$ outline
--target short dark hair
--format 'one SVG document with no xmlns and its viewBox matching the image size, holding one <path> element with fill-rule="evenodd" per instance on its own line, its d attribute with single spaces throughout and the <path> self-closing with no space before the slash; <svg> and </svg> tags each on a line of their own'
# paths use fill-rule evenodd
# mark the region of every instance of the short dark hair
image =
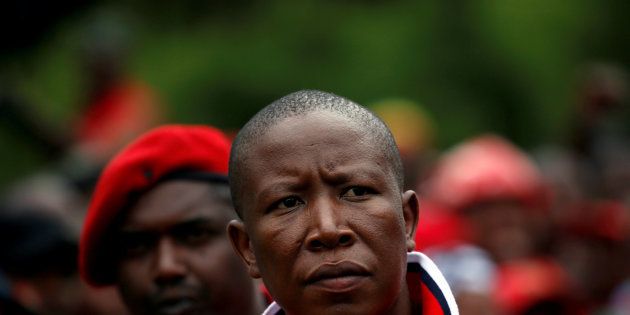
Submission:
<svg viewBox="0 0 630 315">
<path fill-rule="evenodd" d="M 368 109 L 343 97 L 330 93 L 314 90 L 301 90 L 285 96 L 266 106 L 248 121 L 235 138 L 232 145 L 229 162 L 229 181 L 234 207 L 239 217 L 243 219 L 242 207 L 240 200 L 243 174 L 241 172 L 241 165 L 253 144 L 257 142 L 269 129 L 284 119 L 306 114 L 317 111 L 324 111 L 334 113 L 346 118 L 362 127 L 375 142 L 377 146 L 382 147 L 386 157 L 390 163 L 400 189 L 402 190 L 404 184 L 403 169 L 399 151 L 391 132 L 384 122 Z"/>
</svg>

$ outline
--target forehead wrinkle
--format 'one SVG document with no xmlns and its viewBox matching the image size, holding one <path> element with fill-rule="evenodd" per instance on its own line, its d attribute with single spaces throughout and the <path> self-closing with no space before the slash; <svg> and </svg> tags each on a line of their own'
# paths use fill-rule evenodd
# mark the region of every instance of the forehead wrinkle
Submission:
<svg viewBox="0 0 630 315">
<path fill-rule="evenodd" d="M 264 196 L 271 195 L 280 194 L 289 192 L 300 191 L 304 190 L 309 184 L 309 182 L 304 180 L 294 179 L 296 180 L 282 180 L 275 183 L 269 184 L 265 184 L 263 189 L 257 194 L 257 200 L 264 199 Z"/>
<path fill-rule="evenodd" d="M 326 170 L 322 169 L 323 174 L 326 178 L 344 180 L 348 181 L 355 178 L 359 179 L 364 178 L 371 179 L 380 177 L 382 178 L 386 178 L 386 173 L 380 168 L 376 167 L 376 162 L 373 166 L 372 163 L 362 163 L 359 165 L 355 164 L 349 165 L 342 165 L 338 166 L 335 170 Z"/>
</svg>

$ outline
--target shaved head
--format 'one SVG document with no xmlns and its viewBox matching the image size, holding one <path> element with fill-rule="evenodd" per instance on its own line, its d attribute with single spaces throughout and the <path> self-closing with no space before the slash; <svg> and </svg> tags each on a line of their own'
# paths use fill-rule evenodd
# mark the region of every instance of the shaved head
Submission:
<svg viewBox="0 0 630 315">
<path fill-rule="evenodd" d="M 246 174 L 243 173 L 245 162 L 248 158 L 252 147 L 273 127 L 285 119 L 308 114 L 313 112 L 322 111 L 333 113 L 348 120 L 364 131 L 366 136 L 382 151 L 390 165 L 389 165 L 395 176 L 401 192 L 403 188 L 403 172 L 401 158 L 394 139 L 389 129 L 377 116 L 367 109 L 345 98 L 330 93 L 313 90 L 304 90 L 292 93 L 277 100 L 259 111 L 238 133 L 232 145 L 229 163 L 229 180 L 234 206 L 240 218 L 244 219 L 241 201 L 242 188 Z"/>
</svg>

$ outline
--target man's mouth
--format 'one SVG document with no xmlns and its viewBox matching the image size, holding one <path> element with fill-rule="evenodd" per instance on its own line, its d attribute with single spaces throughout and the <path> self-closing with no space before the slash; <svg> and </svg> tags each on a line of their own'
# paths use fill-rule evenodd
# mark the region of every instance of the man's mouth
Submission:
<svg viewBox="0 0 630 315">
<path fill-rule="evenodd" d="M 327 291 L 336 292 L 342 292 L 352 290 L 358 286 L 371 275 L 365 267 L 357 263 L 349 261 L 340 261 L 342 262 L 330 263 L 326 263 L 319 266 L 309 273 L 306 280 L 306 284 L 319 287 Z"/>
<path fill-rule="evenodd" d="M 156 306 L 158 314 L 163 315 L 179 315 L 188 314 L 195 309 L 196 304 L 193 299 L 185 297 L 180 298 L 172 298 L 161 300 Z"/>
<path fill-rule="evenodd" d="M 195 294 L 186 288 L 172 288 L 163 290 L 159 293 L 153 296 L 153 304 L 155 308 L 155 313 L 161 315 L 179 315 L 192 314 L 198 307 L 198 300 L 196 294 Z"/>
</svg>

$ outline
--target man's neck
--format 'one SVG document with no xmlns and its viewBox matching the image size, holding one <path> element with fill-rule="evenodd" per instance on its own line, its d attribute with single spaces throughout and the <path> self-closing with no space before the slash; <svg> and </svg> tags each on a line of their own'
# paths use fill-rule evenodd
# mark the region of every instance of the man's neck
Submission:
<svg viewBox="0 0 630 315">
<path fill-rule="evenodd" d="M 396 300 L 392 306 L 385 314 L 400 315 L 411 315 L 416 313 L 413 313 L 414 305 L 412 305 L 408 286 L 405 282 L 401 289 L 401 291 Z"/>
</svg>

